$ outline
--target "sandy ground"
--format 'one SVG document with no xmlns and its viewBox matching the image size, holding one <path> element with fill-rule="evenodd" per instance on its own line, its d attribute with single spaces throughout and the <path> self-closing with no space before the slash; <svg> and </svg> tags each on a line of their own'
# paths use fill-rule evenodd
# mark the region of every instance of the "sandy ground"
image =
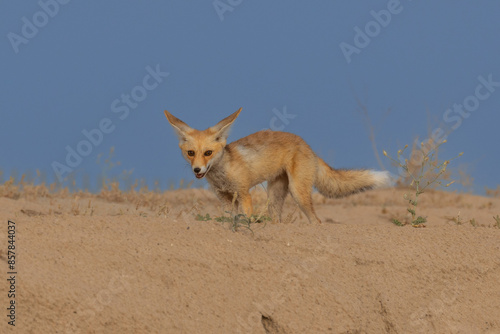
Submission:
<svg viewBox="0 0 500 334">
<path fill-rule="evenodd" d="M 221 209 L 212 194 L 204 190 L 181 190 L 158 194 L 126 196 L 117 191 L 103 196 L 81 194 L 14 196 L 0 197 L 0 265 L 1 333 L 364 333 L 500 333 L 500 230 L 492 217 L 500 213 L 500 199 L 440 192 L 424 193 L 421 211 L 429 220 L 426 228 L 399 227 L 389 222 L 392 216 L 404 217 L 405 203 L 400 188 L 365 193 L 338 200 L 327 200 L 316 194 L 314 199 L 316 210 L 324 224 L 311 226 L 299 213 L 291 200 L 287 201 L 285 223 L 256 224 L 252 232 L 243 229 L 232 233 L 228 223 L 194 220 L 195 213 L 219 215 Z M 15 327 L 8 325 L 9 286 L 7 270 L 8 220 L 15 221 L 16 282 L 16 311 Z M 258 207 L 264 204 L 263 194 L 256 193 Z"/>
</svg>

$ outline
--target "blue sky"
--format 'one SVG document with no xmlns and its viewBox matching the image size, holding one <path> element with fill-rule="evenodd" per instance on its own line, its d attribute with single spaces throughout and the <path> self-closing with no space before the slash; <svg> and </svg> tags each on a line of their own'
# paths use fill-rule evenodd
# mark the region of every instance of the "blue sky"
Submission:
<svg viewBox="0 0 500 334">
<path fill-rule="evenodd" d="M 0 167 L 5 175 L 40 170 L 54 180 L 54 162 L 66 177 L 71 169 L 79 178 L 87 174 L 95 184 L 96 177 L 104 172 L 114 175 L 130 169 L 134 178 L 143 178 L 152 185 L 157 179 L 163 188 L 182 179 L 190 181 L 195 178 L 181 156 L 176 138 L 163 113 L 166 109 L 195 128 L 205 129 L 240 108 L 244 108 L 232 129 L 231 141 L 265 128 L 277 128 L 302 136 L 320 156 L 337 168 L 379 168 L 363 119 L 357 110 L 357 98 L 364 104 L 375 128 L 377 148 L 393 153 L 416 138 L 427 140 L 429 132 L 440 127 L 450 135 L 440 154 L 444 158 L 450 158 L 463 151 L 464 155 L 452 165 L 464 167 L 474 179 L 475 192 L 500 184 L 498 134 L 500 115 L 500 44 L 497 40 L 500 32 L 500 2 L 494 1 L 295 1 L 258 1 L 236 0 L 206 1 L 93 1 L 44 0 L 0 3 L 0 58 L 0 113 Z M 114 160 L 122 164 L 106 172 L 96 160 L 100 154 L 107 155 L 112 146 L 115 150 Z M 84 154 L 67 162 L 68 148 Z"/>
</svg>

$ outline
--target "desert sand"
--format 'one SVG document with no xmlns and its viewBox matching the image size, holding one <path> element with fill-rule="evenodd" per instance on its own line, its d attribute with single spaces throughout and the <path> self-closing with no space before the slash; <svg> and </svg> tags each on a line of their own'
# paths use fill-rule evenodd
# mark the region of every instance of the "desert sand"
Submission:
<svg viewBox="0 0 500 334">
<path fill-rule="evenodd" d="M 402 227 L 391 224 L 391 217 L 405 217 L 404 189 L 395 188 L 368 192 L 341 199 L 326 199 L 318 194 L 314 195 L 315 210 L 324 223 L 320 225 L 309 224 L 291 199 L 287 199 L 284 223 L 256 223 L 250 231 L 243 228 L 233 232 L 228 223 L 195 220 L 195 214 L 218 216 L 224 213 L 214 195 L 208 190 L 191 189 L 163 192 L 122 193 L 116 188 L 98 195 L 61 192 L 53 194 L 37 189 L 23 191 L 4 188 L 0 198 L 0 258 L 1 268 L 0 303 L 2 311 L 0 333 L 359 333 L 500 333 L 500 230 L 493 217 L 500 213 L 500 199 L 432 190 L 423 195 L 419 211 L 429 219 L 425 228 Z M 9 285 L 7 271 L 8 219 L 16 223 L 16 313 L 15 326 L 8 325 Z M 253 195 L 258 211 L 265 206 L 265 194 L 257 189 Z"/>
</svg>

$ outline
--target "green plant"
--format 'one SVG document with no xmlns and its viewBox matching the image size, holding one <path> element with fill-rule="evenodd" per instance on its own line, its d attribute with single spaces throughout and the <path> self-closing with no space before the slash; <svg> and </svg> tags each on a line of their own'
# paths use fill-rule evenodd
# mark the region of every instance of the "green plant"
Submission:
<svg viewBox="0 0 500 334">
<path fill-rule="evenodd" d="M 407 225 L 403 223 L 399 220 L 395 218 L 393 218 L 392 220 L 391 218 L 391 222 L 395 225 L 398 226 L 402 226 Z"/>
<path fill-rule="evenodd" d="M 216 217 L 214 221 L 225 223 L 230 223 L 231 229 L 234 233 L 240 228 L 245 228 L 249 230 L 253 235 L 252 225 L 258 223 L 264 223 L 272 219 L 266 216 L 260 215 L 262 216 L 254 215 L 248 216 L 244 214 L 238 214 L 233 216 L 231 211 L 224 211 L 229 215 L 225 216 Z"/>
<path fill-rule="evenodd" d="M 204 216 L 203 216 L 199 214 L 196 215 L 195 220 L 200 221 L 207 221 L 212 220 L 212 219 L 208 213 Z"/>
<path fill-rule="evenodd" d="M 403 155 L 408 145 L 397 151 L 397 159 L 390 157 L 384 149 L 383 154 L 404 171 L 408 179 L 411 180 L 410 186 L 414 192 L 414 196 L 408 193 L 404 194 L 404 199 L 408 201 L 409 205 L 407 210 L 411 215 L 411 220 L 410 222 L 413 227 L 424 227 L 427 220 L 426 218 L 417 214 L 417 209 L 419 202 L 419 197 L 427 189 L 432 186 L 442 186 L 442 178 L 446 171 L 447 167 L 451 161 L 461 156 L 463 153 L 452 159 L 441 162 L 437 160 L 437 151 L 440 146 L 447 142 L 445 140 L 434 146 L 430 140 L 427 144 L 431 147 L 426 146 L 422 141 L 420 150 L 412 150 L 411 160 L 404 159 Z M 393 223 L 399 226 L 407 225 L 408 224 L 393 218 Z M 443 187 L 447 187 L 454 183 L 452 180 Z M 421 155 L 415 154 L 417 152 Z"/>
<path fill-rule="evenodd" d="M 226 215 L 212 218 L 217 222 L 226 223 L 230 223 L 231 229 L 234 233 L 240 228 L 245 228 L 249 230 L 253 235 L 252 225 L 256 223 L 262 223 L 271 220 L 271 218 L 263 215 L 259 216 L 257 215 L 253 215 L 249 217 L 244 214 L 238 214 L 233 216 L 232 211 L 225 211 Z M 200 214 L 196 214 L 195 220 L 200 221 L 208 221 L 213 220 L 208 213 L 204 216 Z"/>
<path fill-rule="evenodd" d="M 237 192 L 235 192 L 232 199 L 231 204 L 231 211 L 224 211 L 228 214 L 225 216 L 216 217 L 214 221 L 225 223 L 230 223 L 231 231 L 235 232 L 242 227 L 248 229 L 253 235 L 254 233 L 251 226 L 256 223 L 260 223 L 265 222 L 272 219 L 271 218 L 263 215 L 254 215 L 248 216 L 244 214 L 233 214 L 236 210 L 236 203 L 238 196 Z M 270 203 L 267 201 L 266 206 Z"/>
</svg>

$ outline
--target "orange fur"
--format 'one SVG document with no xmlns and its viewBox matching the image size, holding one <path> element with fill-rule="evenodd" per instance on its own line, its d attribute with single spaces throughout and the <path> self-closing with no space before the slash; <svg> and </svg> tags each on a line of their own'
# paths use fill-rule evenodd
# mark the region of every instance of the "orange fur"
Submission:
<svg viewBox="0 0 500 334">
<path fill-rule="evenodd" d="M 185 159 L 190 162 L 196 177 L 201 178 L 205 176 L 220 200 L 229 204 L 235 193 L 237 202 L 242 208 L 245 215 L 251 215 L 253 211 L 249 189 L 265 181 L 268 181 L 269 210 L 274 219 L 281 221 L 281 214 L 284 201 L 289 192 L 311 222 L 321 222 L 314 212 L 311 195 L 314 186 L 326 197 L 338 197 L 390 184 L 388 173 L 365 170 L 337 170 L 332 168 L 316 155 L 305 141 L 298 136 L 290 133 L 266 130 L 255 133 L 231 143 L 226 143 L 230 127 L 241 111 L 241 107 L 239 110 L 212 127 L 202 131 L 193 129 L 165 110 L 165 115 L 176 131 L 179 138 L 179 146 Z"/>
</svg>

